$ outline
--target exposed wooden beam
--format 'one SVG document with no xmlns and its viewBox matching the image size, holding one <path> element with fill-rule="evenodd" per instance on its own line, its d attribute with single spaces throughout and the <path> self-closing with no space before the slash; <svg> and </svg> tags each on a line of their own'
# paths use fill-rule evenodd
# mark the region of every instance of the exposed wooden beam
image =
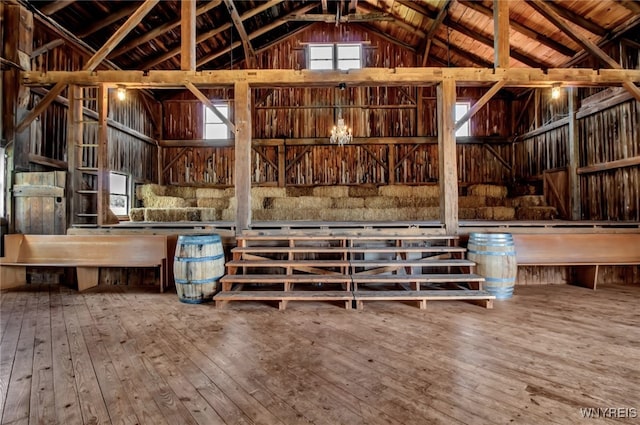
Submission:
<svg viewBox="0 0 640 425">
<path fill-rule="evenodd" d="M 30 55 L 31 59 L 33 59 L 39 56 L 64 44 L 65 43 L 63 39 L 59 38 L 51 41 L 33 50 Z"/>
<path fill-rule="evenodd" d="M 573 23 L 579 26 L 596 35 L 600 36 L 604 36 L 608 33 L 606 29 L 583 17 L 563 7 L 556 3 L 552 2 L 547 2 L 548 6 L 559 15 Z"/>
<path fill-rule="evenodd" d="M 292 16 L 287 20 L 294 21 L 313 22 L 336 23 L 366 22 L 375 21 L 395 21 L 394 18 L 385 13 L 369 13 L 363 14 L 354 13 L 350 14 L 337 16 L 332 14 L 311 14 Z"/>
<path fill-rule="evenodd" d="M 628 158 L 606 162 L 587 166 L 583 167 L 577 169 L 577 174 L 586 174 L 617 169 L 622 168 L 640 165 L 640 156 L 636 156 L 634 157 Z"/>
<path fill-rule="evenodd" d="M 422 56 L 422 65 L 423 67 L 427 65 L 430 49 L 433 39 L 435 33 L 438 29 L 444 20 L 447 15 L 449 8 L 451 4 L 451 0 L 443 0 L 442 4 L 437 16 L 432 22 L 428 30 L 424 39 L 424 52 Z"/>
<path fill-rule="evenodd" d="M 196 0 L 181 0 L 181 54 L 181 70 L 195 70 L 196 66 Z"/>
<path fill-rule="evenodd" d="M 129 16 L 137 10 L 140 4 L 135 3 L 133 4 L 127 5 L 121 9 L 112 13 L 107 14 L 105 18 L 97 22 L 92 24 L 88 27 L 77 34 L 76 34 L 78 38 L 85 38 L 97 32 L 102 29 L 119 21 Z"/>
<path fill-rule="evenodd" d="M 137 26 L 153 7 L 157 4 L 159 0 L 146 0 L 109 39 L 105 43 L 87 62 L 83 68 L 87 70 L 94 70 L 107 56 L 126 36 L 135 26 Z"/>
<path fill-rule="evenodd" d="M 493 0 L 494 40 L 494 68 L 508 68 L 510 59 L 509 28 L 509 0 Z"/>
<path fill-rule="evenodd" d="M 483 148 L 490 152 L 507 170 L 512 171 L 512 167 L 510 163 L 502 157 L 498 151 L 492 146 L 487 144 L 488 145 L 483 145 Z"/>
<path fill-rule="evenodd" d="M 435 67 L 409 67 L 392 69 L 382 68 L 367 68 L 350 70 L 346 72 L 338 70 L 328 71 L 271 69 L 267 70 L 222 70 L 193 72 L 189 71 L 127 71 L 113 70 L 85 71 L 29 71 L 21 72 L 23 86 L 48 86 L 56 83 L 86 85 L 96 85 L 102 83 L 114 85 L 122 84 L 130 88 L 183 88 L 185 80 L 201 87 L 232 87 L 236 81 L 247 80 L 255 88 L 300 87 L 333 87 L 342 82 L 350 86 L 371 86 L 382 85 L 386 86 L 427 85 L 439 82 L 446 78 L 455 78 L 459 86 L 480 86 L 505 80 L 505 87 L 549 87 L 561 81 L 565 86 L 613 86 L 628 82 L 640 82 L 640 69 L 607 69 L 555 68 L 544 70 L 540 69 L 522 68 L 499 69 L 470 67 L 441 68 Z"/>
<path fill-rule="evenodd" d="M 465 59 L 482 67 L 489 68 L 494 67 L 492 62 L 469 51 L 463 49 L 457 46 L 449 44 L 445 41 L 436 36 L 432 39 L 433 43 L 432 44 L 445 50 L 450 51 L 455 54 Z M 444 65 L 450 65 L 445 62 Z"/>
<path fill-rule="evenodd" d="M 625 7 L 629 10 L 637 14 L 640 14 L 640 3 L 636 0 L 614 0 L 619 3 Z"/>
<path fill-rule="evenodd" d="M 207 96 L 198 89 L 195 85 L 190 82 L 185 82 L 185 87 L 196 96 L 197 99 L 199 100 L 215 114 L 221 121 L 227 125 L 230 131 L 235 134 L 235 126 L 228 118 L 224 116 Z"/>
<path fill-rule="evenodd" d="M 455 127 L 456 132 L 467 121 L 474 115 L 486 104 L 490 101 L 497 92 L 505 86 L 505 81 L 499 81 L 492 86 L 467 112 L 467 113 L 456 122 Z"/>
<path fill-rule="evenodd" d="M 107 41 L 85 64 L 83 68 L 84 71 L 92 71 L 105 59 L 108 54 L 143 18 L 157 3 L 160 0 L 147 0 L 138 9 Z M 34 119 L 39 116 L 62 91 L 66 87 L 66 83 L 58 82 L 49 92 L 23 119 L 16 127 L 16 131 L 20 132 L 27 128 Z"/>
<path fill-rule="evenodd" d="M 490 47 L 494 48 L 494 41 L 491 37 L 474 31 L 446 16 L 443 22 L 448 27 Z M 547 68 L 552 67 L 548 63 L 535 59 L 513 48 L 510 51 L 510 56 L 523 63 L 533 68 Z M 426 8 L 416 3 L 409 0 L 395 0 L 395 2 L 401 4 L 410 9 L 431 19 L 437 19 L 437 12 L 433 12 Z M 417 30 L 398 18 L 395 23 L 402 27 L 408 27 L 413 28 L 413 33 L 424 38 L 425 34 L 421 31 Z M 367 8 L 373 10 L 378 10 L 367 4 Z"/>
<path fill-rule="evenodd" d="M 235 42 L 229 46 L 226 46 L 222 49 L 199 59 L 197 63 L 197 67 L 203 66 L 207 63 L 229 53 L 229 51 L 241 46 L 241 42 Z M 251 40 L 260 36 L 278 27 L 287 23 L 286 17 L 283 17 L 268 24 L 253 32 L 249 35 L 249 39 Z M 299 13 L 304 13 L 309 10 L 313 9 L 316 5 L 312 4 L 292 12 L 288 15 Z M 263 45 L 256 53 L 263 51 L 273 44 L 269 43 L 268 45 Z M 294 32 L 288 32 L 285 37 L 291 37 L 296 33 Z"/>
<path fill-rule="evenodd" d="M 367 23 L 357 23 L 356 26 L 360 27 L 369 32 L 373 33 L 382 38 L 392 43 L 393 44 L 403 48 L 411 52 L 416 52 L 416 48 L 413 46 L 407 44 L 398 39 L 393 37 L 387 33 L 382 31 L 375 27 Z"/>
<path fill-rule="evenodd" d="M 142 69 L 149 69 L 163 62 L 172 58 L 180 53 L 180 47 L 178 46 L 146 62 L 139 67 Z M 225 31 L 233 26 L 231 23 L 225 23 L 211 30 L 205 32 L 196 36 L 196 45 L 211 38 Z M 272 0 L 241 15 L 241 19 L 245 20 L 265 10 L 266 6 L 272 7 L 283 0 Z M 200 62 L 206 63 L 214 59 L 205 60 L 201 60 L 197 62 L 197 67 L 201 66 Z M 230 46 L 226 46 L 226 50 L 228 50 Z M 311 5 L 311 7 L 315 7 L 317 5 Z"/>
<path fill-rule="evenodd" d="M 247 68 L 257 68 L 257 61 L 256 56 L 240 16 L 236 8 L 233 0 L 224 0 L 234 25 L 240 37 L 243 47 Z"/>
<path fill-rule="evenodd" d="M 328 0 L 321 0 L 322 12 L 323 14 L 327 14 L 328 12 Z"/>
<path fill-rule="evenodd" d="M 527 2 L 547 19 L 580 45 L 587 51 L 603 63 L 613 69 L 622 69 L 621 65 L 607 54 L 589 39 L 572 30 L 572 29 L 547 3 L 540 0 L 527 0 Z M 621 84 L 640 102 L 640 89 L 632 81 L 625 81 Z"/>
<path fill-rule="evenodd" d="M 119 48 L 114 50 L 108 57 L 111 58 L 117 57 L 141 45 L 166 33 L 179 26 L 181 22 L 181 18 L 177 18 L 151 30 L 142 35 L 124 43 Z M 201 6 L 196 9 L 196 16 L 201 15 L 211 10 L 221 4 L 223 0 L 213 0 Z"/>
<path fill-rule="evenodd" d="M 43 6 L 40 10 L 43 14 L 48 16 L 53 14 L 72 4 L 76 0 L 57 0 L 59 1 L 54 1 Z"/>
<path fill-rule="evenodd" d="M 108 109 L 108 88 L 103 84 L 98 87 L 97 101 L 98 111 L 97 164 L 97 181 L 97 223 L 99 227 L 108 222 L 108 214 L 110 202 L 109 165 L 108 124 L 107 125 Z"/>
<path fill-rule="evenodd" d="M 520 33 L 543 44 L 548 47 L 566 56 L 573 57 L 577 52 L 563 44 L 543 35 L 532 29 L 515 21 L 510 19 L 509 24 L 511 28 Z M 479 12 L 488 17 L 493 18 L 493 11 L 491 8 L 484 6 L 481 2 L 470 0 L 457 0 L 463 5 Z"/>
<path fill-rule="evenodd" d="M 579 154 L 580 138 L 578 132 L 577 109 L 577 103 L 578 97 L 576 88 L 568 88 L 567 92 L 568 102 L 568 117 L 569 119 L 567 149 L 568 175 L 570 215 L 571 220 L 580 220 L 581 216 L 580 184 L 580 180 L 577 173 L 577 169 L 579 164 Z"/>
</svg>

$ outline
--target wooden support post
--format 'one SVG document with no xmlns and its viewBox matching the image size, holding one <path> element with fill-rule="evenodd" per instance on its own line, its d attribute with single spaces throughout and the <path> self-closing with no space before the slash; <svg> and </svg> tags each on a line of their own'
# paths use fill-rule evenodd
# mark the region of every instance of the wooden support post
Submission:
<svg viewBox="0 0 640 425">
<path fill-rule="evenodd" d="M 509 66 L 510 53 L 509 34 L 509 0 L 493 0 L 494 33 L 494 68 L 508 68 Z"/>
<path fill-rule="evenodd" d="M 278 177 L 278 187 L 285 187 L 286 183 L 286 147 L 284 143 L 277 146 L 278 160 L 278 171 L 277 169 Z"/>
<path fill-rule="evenodd" d="M 439 175 L 440 195 L 440 220 L 444 224 L 446 233 L 450 235 L 458 234 L 458 196 L 456 150 L 455 121 L 456 83 L 454 79 L 446 78 L 437 87 L 438 134 Z"/>
<path fill-rule="evenodd" d="M 250 228 L 251 224 L 251 130 L 252 126 L 251 119 L 251 92 L 247 81 L 237 81 L 234 86 L 235 121 L 236 121 L 235 132 L 235 162 L 234 179 L 237 202 L 236 217 L 236 233 L 239 234 L 244 230 Z"/>
<path fill-rule="evenodd" d="M 196 66 L 196 0 L 181 0 L 181 70 L 195 70 Z"/>
<path fill-rule="evenodd" d="M 569 120 L 568 137 L 568 147 L 567 151 L 568 157 L 568 174 L 569 186 L 570 208 L 570 218 L 573 220 L 581 220 L 580 178 L 578 174 L 579 156 L 579 139 L 576 114 L 577 112 L 577 89 L 573 87 L 567 88 L 568 102 L 568 116 Z"/>
<path fill-rule="evenodd" d="M 395 151 L 396 145 L 394 144 L 389 144 L 388 147 L 388 184 L 392 185 L 396 183 L 395 175 L 396 165 L 396 149 Z"/>
<path fill-rule="evenodd" d="M 98 156 L 97 160 L 98 172 L 97 215 L 97 224 L 99 227 L 108 221 L 109 202 L 110 186 L 109 188 L 108 143 L 108 126 L 107 122 L 108 112 L 108 88 L 102 83 L 98 88 L 97 100 L 98 110 L 98 148 L 97 146 Z"/>
</svg>

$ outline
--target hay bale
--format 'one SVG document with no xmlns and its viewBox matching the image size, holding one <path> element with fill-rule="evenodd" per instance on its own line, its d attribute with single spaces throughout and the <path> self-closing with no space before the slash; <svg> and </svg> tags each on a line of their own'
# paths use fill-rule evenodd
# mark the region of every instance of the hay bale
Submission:
<svg viewBox="0 0 640 425">
<path fill-rule="evenodd" d="M 493 219 L 493 207 L 479 207 L 481 208 L 476 208 L 476 218 L 479 219 L 489 220 Z"/>
<path fill-rule="evenodd" d="M 524 207 L 532 207 L 547 206 L 545 201 L 544 196 L 538 195 L 527 195 L 525 196 L 521 196 L 510 199 L 509 202 L 510 206 L 515 208 Z"/>
<path fill-rule="evenodd" d="M 137 187 L 136 192 L 136 196 L 138 200 L 143 200 L 143 201 L 147 198 L 158 196 L 162 196 L 166 195 L 166 187 L 156 184 L 144 184 Z"/>
<path fill-rule="evenodd" d="M 221 216 L 220 210 L 213 208 L 199 208 L 200 212 L 200 220 L 203 221 L 215 221 L 220 220 Z"/>
<path fill-rule="evenodd" d="M 321 220 L 326 221 L 360 221 L 364 220 L 364 216 L 366 209 L 362 208 L 353 208 L 351 209 L 325 209 L 320 211 L 320 216 Z"/>
<path fill-rule="evenodd" d="M 412 186 L 400 185 L 389 185 L 387 186 L 380 186 L 378 189 L 378 195 L 382 196 L 393 197 L 410 197 L 414 196 L 414 192 Z"/>
<path fill-rule="evenodd" d="M 460 219 L 465 220 L 469 220 L 476 219 L 476 208 L 459 208 L 458 212 L 459 218 Z"/>
<path fill-rule="evenodd" d="M 145 208 L 145 221 L 154 222 L 191 221 L 200 221 L 200 210 L 196 208 Z"/>
<path fill-rule="evenodd" d="M 221 210 L 225 209 L 229 207 L 229 199 L 223 198 L 201 198 L 197 200 L 197 207 L 204 208 L 212 208 L 216 209 Z"/>
<path fill-rule="evenodd" d="M 313 194 L 313 188 L 311 187 L 287 187 L 286 189 L 286 193 L 287 197 L 312 196 Z"/>
<path fill-rule="evenodd" d="M 196 188 L 189 186 L 174 186 L 170 185 L 165 188 L 165 195 L 168 196 L 178 197 L 186 199 L 191 198 L 196 198 Z"/>
<path fill-rule="evenodd" d="M 472 185 L 468 187 L 467 192 L 468 195 L 477 196 L 483 196 L 489 198 L 505 198 L 508 192 L 506 186 L 493 185 L 480 184 L 476 185 Z"/>
<path fill-rule="evenodd" d="M 362 186 L 350 186 L 348 192 L 348 196 L 353 197 L 372 197 L 378 195 L 378 188 L 374 185 L 364 185 Z"/>
<path fill-rule="evenodd" d="M 414 219 L 419 220 L 438 220 L 440 216 L 440 207 L 426 207 L 424 208 L 414 208 L 415 212 L 416 211 Z"/>
<path fill-rule="evenodd" d="M 270 204 L 273 209 L 329 209 L 332 205 L 332 199 L 330 198 L 303 196 L 304 197 L 288 198 L 273 198 Z"/>
<path fill-rule="evenodd" d="M 167 196 L 157 196 L 153 197 L 149 197 L 144 200 L 144 206 L 148 208 L 184 208 L 188 206 L 186 201 L 182 198 Z"/>
<path fill-rule="evenodd" d="M 265 204 L 265 199 L 269 199 L 268 198 L 256 197 L 251 196 L 251 208 L 252 210 L 263 209 Z M 235 210 L 237 207 L 237 199 L 235 196 L 228 199 L 228 208 Z"/>
<path fill-rule="evenodd" d="M 145 209 L 143 208 L 131 208 L 129 211 L 129 217 L 130 221 L 135 222 L 140 222 L 144 221 L 145 217 Z"/>
<path fill-rule="evenodd" d="M 197 188 L 196 191 L 195 196 L 197 199 L 206 198 L 228 198 L 226 189 L 212 188 Z"/>
<path fill-rule="evenodd" d="M 287 196 L 285 188 L 273 187 L 253 187 L 251 190 L 251 196 L 258 198 L 258 197 L 263 198 L 269 197 L 274 198 L 284 198 Z"/>
<path fill-rule="evenodd" d="M 421 198 L 398 198 L 397 206 L 401 208 L 405 208 L 411 207 L 416 208 L 423 208 L 430 207 L 439 206 L 440 203 L 439 198 L 425 198 L 419 197 Z"/>
<path fill-rule="evenodd" d="M 413 196 L 417 197 L 428 198 L 440 198 L 440 189 L 438 185 L 421 185 L 412 187 Z"/>
<path fill-rule="evenodd" d="M 221 219 L 225 221 L 234 221 L 236 217 L 236 213 L 235 208 L 228 208 L 224 210 L 223 210 L 221 214 Z M 253 210 L 252 212 L 252 216 L 254 214 Z"/>
<path fill-rule="evenodd" d="M 347 197 L 345 198 L 333 198 L 332 203 L 332 208 L 342 209 L 357 208 L 364 208 L 364 198 L 354 197 Z"/>
<path fill-rule="evenodd" d="M 458 208 L 475 208 L 487 206 L 487 198 L 483 196 L 460 196 L 458 199 Z"/>
<path fill-rule="evenodd" d="M 496 220 L 511 220 L 515 219 L 515 209 L 511 207 L 492 207 L 493 209 L 493 219 Z"/>
<path fill-rule="evenodd" d="M 332 198 L 349 197 L 349 187 L 345 186 L 320 186 L 313 188 L 313 196 L 320 197 L 328 197 Z"/>
<path fill-rule="evenodd" d="M 364 220 L 369 221 L 400 221 L 415 220 L 415 208 L 372 208 L 370 209 L 366 209 L 364 215 Z"/>
<path fill-rule="evenodd" d="M 525 207 L 520 207 L 516 209 L 516 218 L 520 220 L 551 220 L 557 217 L 557 211 L 555 207 L 545 206 L 530 206 Z"/>
<path fill-rule="evenodd" d="M 382 208 L 397 208 L 399 204 L 399 198 L 395 197 L 379 196 L 368 197 L 364 198 L 364 206 L 367 208 L 379 209 Z"/>
</svg>

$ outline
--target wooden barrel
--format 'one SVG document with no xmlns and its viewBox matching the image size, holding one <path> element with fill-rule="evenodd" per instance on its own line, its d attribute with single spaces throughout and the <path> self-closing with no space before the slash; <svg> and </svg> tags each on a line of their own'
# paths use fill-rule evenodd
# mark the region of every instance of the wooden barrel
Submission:
<svg viewBox="0 0 640 425">
<path fill-rule="evenodd" d="M 477 274 L 485 277 L 485 282 L 483 288 L 496 297 L 496 299 L 507 299 L 512 297 L 517 274 L 517 267 L 515 249 L 513 238 L 511 234 L 503 233 L 471 233 L 469 239 L 467 249 L 467 258 L 477 264 L 476 268 Z"/>
<path fill-rule="evenodd" d="M 174 263 L 174 277 L 179 300 L 184 303 L 197 304 L 211 301 L 214 295 L 219 289 L 218 282 L 225 272 L 225 258 L 220 236 L 216 234 L 209 234 L 205 235 L 178 235 Z"/>
</svg>

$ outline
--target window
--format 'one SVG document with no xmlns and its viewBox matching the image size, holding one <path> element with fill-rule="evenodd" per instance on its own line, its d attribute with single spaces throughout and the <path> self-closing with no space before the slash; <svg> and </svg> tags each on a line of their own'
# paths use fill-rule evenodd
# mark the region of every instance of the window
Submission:
<svg viewBox="0 0 640 425">
<path fill-rule="evenodd" d="M 361 44 L 311 44 L 308 46 L 309 50 L 309 69 L 316 70 L 325 70 L 338 69 L 343 70 L 354 69 L 358 69 L 362 67 L 361 58 Z"/>
<path fill-rule="evenodd" d="M 128 215 L 129 203 L 128 176 L 124 174 L 115 173 L 111 172 L 110 175 L 109 188 L 110 186 L 110 207 L 113 213 L 118 216 L 124 216 Z"/>
<path fill-rule="evenodd" d="M 456 102 L 455 109 L 455 121 L 457 122 L 469 111 L 470 107 L 470 102 Z M 470 136 L 469 119 L 455 132 L 456 137 L 466 137 Z"/>
<path fill-rule="evenodd" d="M 6 185 L 5 178 L 5 149 L 0 147 L 0 217 L 5 217 L 5 204 L 4 206 L 5 198 L 5 183 Z"/>
<path fill-rule="evenodd" d="M 227 124 L 222 121 L 213 111 L 206 106 L 204 106 L 204 130 L 203 139 L 214 139 L 221 140 L 229 138 L 229 130 Z M 225 118 L 229 119 L 229 106 L 226 104 L 215 104 L 217 109 Z"/>
</svg>

